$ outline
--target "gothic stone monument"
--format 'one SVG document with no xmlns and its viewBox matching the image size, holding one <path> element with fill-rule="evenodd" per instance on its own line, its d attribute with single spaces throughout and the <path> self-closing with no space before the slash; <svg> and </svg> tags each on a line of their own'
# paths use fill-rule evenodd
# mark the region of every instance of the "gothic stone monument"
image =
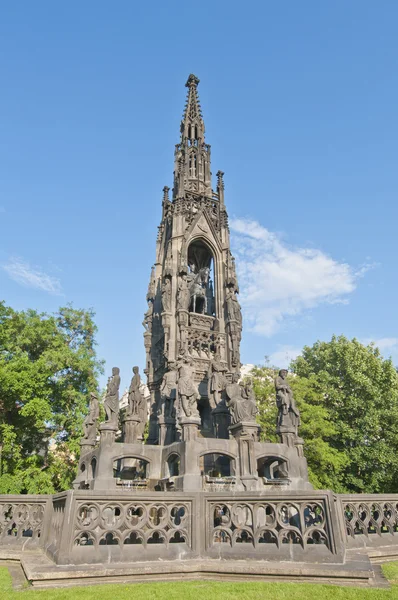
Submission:
<svg viewBox="0 0 398 600">
<path fill-rule="evenodd" d="M 203 573 L 222 576 L 293 576 L 298 562 L 308 577 L 368 582 L 373 572 L 366 554 L 352 563 L 346 556 L 346 548 L 387 545 L 393 548 L 398 527 L 398 496 L 361 499 L 334 495 L 331 491 L 314 491 L 308 480 L 307 465 L 299 432 L 300 416 L 283 369 L 275 379 L 278 443 L 260 442 L 260 429 L 256 421 L 257 408 L 251 382 L 240 380 L 240 348 L 242 320 L 235 263 L 231 251 L 222 171 L 218 171 L 216 191 L 212 190 L 210 145 L 205 142 L 205 129 L 198 96 L 198 78 L 190 74 L 187 83 L 187 100 L 176 147 L 173 189 L 163 188 L 162 215 L 156 242 L 155 263 L 151 270 L 144 321 L 145 371 L 151 395 L 150 415 L 140 387 L 141 375 L 134 366 L 126 410 L 119 411 L 120 370 L 115 366 L 108 382 L 104 405 L 106 416 L 97 436 L 99 413 L 98 397 L 91 395 L 89 413 L 85 421 L 78 472 L 73 490 L 50 496 L 0 496 L 0 547 L 44 549 L 48 563 L 33 560 L 21 553 L 24 569 L 34 584 L 100 577 L 145 579 L 145 572 L 162 579 L 180 573 Z"/>
</svg>

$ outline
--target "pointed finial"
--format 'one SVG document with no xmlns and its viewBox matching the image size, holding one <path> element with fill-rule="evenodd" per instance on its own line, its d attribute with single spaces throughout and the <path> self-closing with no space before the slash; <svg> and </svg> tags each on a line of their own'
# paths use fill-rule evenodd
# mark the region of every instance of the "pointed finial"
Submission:
<svg viewBox="0 0 398 600">
<path fill-rule="evenodd" d="M 224 189 L 224 184 L 223 180 L 224 172 L 223 173 L 220 169 L 216 174 L 217 178 L 217 184 L 219 189 Z"/>
<path fill-rule="evenodd" d="M 164 186 L 163 191 L 163 201 L 165 202 L 169 201 L 169 192 L 170 188 L 166 186 Z"/>
<path fill-rule="evenodd" d="M 194 74 L 190 74 L 185 85 L 187 87 L 194 87 L 196 88 L 200 81 Z"/>
</svg>

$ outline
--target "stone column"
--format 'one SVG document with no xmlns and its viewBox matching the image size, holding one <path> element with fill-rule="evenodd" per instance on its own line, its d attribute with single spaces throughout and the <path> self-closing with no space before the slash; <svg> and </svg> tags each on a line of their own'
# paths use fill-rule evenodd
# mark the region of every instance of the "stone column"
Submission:
<svg viewBox="0 0 398 600">
<path fill-rule="evenodd" d="M 159 424 L 159 444 L 163 446 L 164 445 L 172 444 L 175 440 L 175 418 L 169 417 L 159 416 L 158 420 Z"/>
<path fill-rule="evenodd" d="M 108 446 L 112 445 L 115 441 L 116 434 L 118 429 L 118 427 L 112 423 L 106 422 L 100 424 L 99 428 L 100 434 L 100 446 Z"/>
<path fill-rule="evenodd" d="M 197 439 L 198 433 L 199 428 L 201 424 L 201 420 L 200 417 L 194 417 L 196 416 L 188 417 L 184 416 L 179 418 L 179 422 L 182 428 L 182 441 L 186 442 L 189 441 L 193 441 Z"/>
<path fill-rule="evenodd" d="M 239 456 L 239 470 L 240 480 L 243 486 L 247 490 L 252 490 L 256 489 L 258 481 L 257 466 L 254 449 L 254 443 L 258 440 L 259 434 L 260 426 L 252 422 L 241 422 L 229 427 L 232 434 L 238 442 Z"/>
<path fill-rule="evenodd" d="M 140 435 L 140 430 L 139 432 L 141 422 L 141 418 L 136 415 L 131 416 L 127 416 L 124 421 L 124 437 L 123 441 L 126 443 L 134 443 L 139 442 L 143 440 L 143 435 Z"/>
<path fill-rule="evenodd" d="M 214 432 L 216 438 L 221 439 L 229 439 L 229 429 L 231 417 L 228 409 L 224 402 L 220 402 L 212 412 L 213 424 Z"/>
<path fill-rule="evenodd" d="M 82 438 L 80 441 L 80 445 L 81 449 L 80 456 L 83 457 L 87 454 L 93 450 L 96 445 L 96 440 Z"/>
</svg>

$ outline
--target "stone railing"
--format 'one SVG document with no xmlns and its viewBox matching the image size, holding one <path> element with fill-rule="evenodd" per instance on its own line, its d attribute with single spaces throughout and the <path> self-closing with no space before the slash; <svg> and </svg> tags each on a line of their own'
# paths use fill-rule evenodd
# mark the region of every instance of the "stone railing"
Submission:
<svg viewBox="0 0 398 600">
<path fill-rule="evenodd" d="M 19 548 L 41 545 L 57 564 L 74 564 L 205 557 L 212 558 L 248 558 L 266 560 L 293 560 L 314 562 L 330 562 L 343 560 L 346 548 L 394 546 L 398 544 L 398 494 L 384 495 L 335 495 L 329 491 L 288 492 L 272 490 L 262 497 L 257 493 L 237 492 L 223 488 L 218 490 L 186 493 L 164 491 L 130 490 L 107 492 L 76 490 L 50 496 L 38 495 L 0 496 L 0 548 L 12 545 Z"/>
<path fill-rule="evenodd" d="M 288 557 L 308 557 L 312 554 L 327 560 L 334 555 L 343 553 L 341 536 L 338 526 L 338 518 L 328 494 L 316 492 L 310 495 L 300 494 L 273 494 L 263 498 L 234 498 L 232 502 L 228 496 L 221 500 L 207 498 L 207 521 L 208 525 L 207 552 L 221 557 L 246 555 L 265 559 L 274 555 L 284 559 Z"/>
<path fill-rule="evenodd" d="M 45 521 L 48 514 L 46 510 L 51 497 L 43 495 L 9 495 L 7 496 L 0 496 L 0 546 L 9 544 L 18 545 L 23 545 L 29 540 L 32 542 L 38 543 L 44 532 Z"/>
<path fill-rule="evenodd" d="M 394 544 L 398 544 L 398 494 L 363 494 L 353 495 L 336 495 L 339 508 L 342 529 L 344 533 L 345 541 L 348 547 L 369 546 L 380 546 Z"/>
<path fill-rule="evenodd" d="M 145 559 L 168 558 L 191 553 L 192 539 L 193 500 L 179 495 L 167 493 L 148 493 L 125 490 L 122 495 L 118 491 L 111 493 L 96 493 L 88 491 L 65 492 L 54 497 L 53 504 L 51 531 L 45 544 L 46 551 L 57 563 L 64 564 L 96 563 L 108 560 L 118 562 Z"/>
</svg>

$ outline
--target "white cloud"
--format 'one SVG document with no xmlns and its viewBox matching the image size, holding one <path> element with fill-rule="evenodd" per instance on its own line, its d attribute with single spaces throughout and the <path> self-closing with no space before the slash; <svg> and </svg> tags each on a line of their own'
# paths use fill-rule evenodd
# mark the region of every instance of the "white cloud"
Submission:
<svg viewBox="0 0 398 600">
<path fill-rule="evenodd" d="M 55 295 L 61 295 L 62 291 L 60 280 L 45 273 L 38 267 L 34 267 L 20 258 L 16 257 L 12 257 L 7 264 L 3 265 L 2 267 L 13 280 L 22 285 L 28 287 L 39 289 Z"/>
<path fill-rule="evenodd" d="M 366 338 L 362 340 L 363 345 L 368 345 L 372 342 L 381 352 L 386 351 L 391 351 L 398 350 L 398 338 L 394 337 L 388 337 L 382 338 L 377 339 L 373 338 Z"/>
<path fill-rule="evenodd" d="M 272 353 L 268 356 L 269 364 L 278 368 L 288 368 L 292 360 L 296 359 L 302 352 L 302 348 L 296 348 L 289 346 L 282 346 L 276 351 Z"/>
<path fill-rule="evenodd" d="M 357 279 L 363 276 L 365 271 L 375 266 L 371 264 L 363 265 L 357 272 L 347 263 L 337 261 L 317 249 L 303 248 L 290 248 L 274 233 L 270 232 L 256 221 L 245 219 L 232 219 L 230 225 L 233 236 L 232 243 L 237 258 L 238 274 L 242 292 L 240 297 L 245 316 L 245 323 L 249 330 L 267 336 L 274 334 L 280 327 L 285 319 L 297 316 L 324 303 L 347 303 L 349 295 L 355 290 Z"/>
</svg>

